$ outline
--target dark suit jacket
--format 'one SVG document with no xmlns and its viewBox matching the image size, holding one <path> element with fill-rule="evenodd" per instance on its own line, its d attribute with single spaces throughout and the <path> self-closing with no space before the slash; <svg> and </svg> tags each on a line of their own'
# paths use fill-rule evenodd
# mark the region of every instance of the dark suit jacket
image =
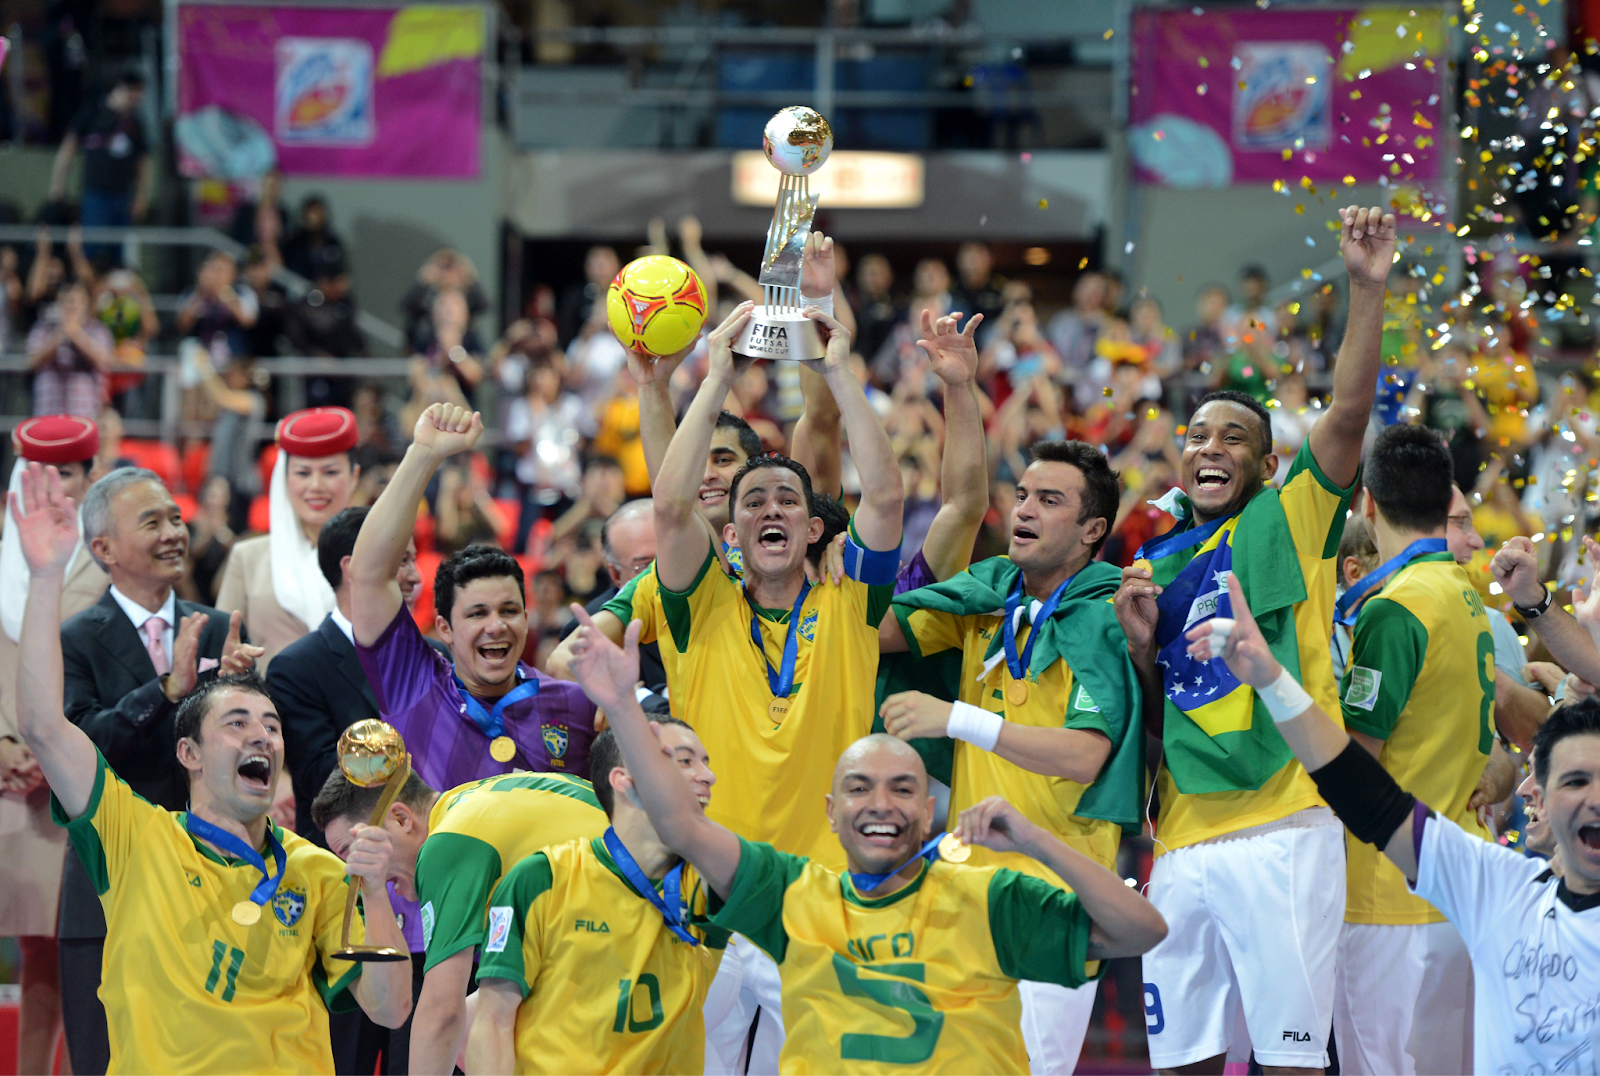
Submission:
<svg viewBox="0 0 1600 1076">
<path fill-rule="evenodd" d="M 283 727 L 286 768 L 294 783 L 296 806 L 296 830 L 299 835 L 326 847 L 324 835 L 311 818 L 311 804 L 336 765 L 337 740 L 348 726 L 362 720 L 381 717 L 377 702 L 354 648 L 330 615 L 314 630 L 284 648 L 271 662 L 267 675 L 268 690 Z"/>
<path fill-rule="evenodd" d="M 108 589 L 94 605 L 64 622 L 60 630 L 64 667 L 64 707 L 67 718 L 86 732 L 115 771 L 137 794 L 154 804 L 177 812 L 185 809 L 188 799 L 188 776 L 176 759 L 174 725 L 177 704 L 167 699 L 141 636 Z M 62 937 L 103 937 L 105 930 L 100 902 L 75 856 L 69 856 L 63 886 L 61 932 Z M 229 613 L 179 599 L 175 611 L 178 621 L 195 612 L 205 613 L 209 620 L 201 634 L 197 656 L 220 661 L 229 626 Z"/>
</svg>

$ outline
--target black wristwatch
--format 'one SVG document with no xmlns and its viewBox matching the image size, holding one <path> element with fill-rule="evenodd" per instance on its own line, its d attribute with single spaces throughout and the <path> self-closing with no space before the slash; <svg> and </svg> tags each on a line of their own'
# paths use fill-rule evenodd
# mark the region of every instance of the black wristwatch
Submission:
<svg viewBox="0 0 1600 1076">
<path fill-rule="evenodd" d="M 1526 621 L 1531 621 L 1547 613 L 1553 602 L 1554 592 L 1547 588 L 1543 588 L 1543 597 L 1538 605 L 1531 607 L 1524 606 L 1513 601 L 1513 609 Z"/>
</svg>

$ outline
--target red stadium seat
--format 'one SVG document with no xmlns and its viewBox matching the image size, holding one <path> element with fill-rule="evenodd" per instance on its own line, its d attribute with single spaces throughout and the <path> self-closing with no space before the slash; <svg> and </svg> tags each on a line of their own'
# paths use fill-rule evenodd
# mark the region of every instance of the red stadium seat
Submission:
<svg viewBox="0 0 1600 1076">
<path fill-rule="evenodd" d="M 210 444 L 209 440 L 195 440 L 189 442 L 183 449 L 181 460 L 181 469 L 186 491 L 193 495 L 198 496 L 205 481 L 209 462 Z"/>
<path fill-rule="evenodd" d="M 264 490 L 270 488 L 270 481 L 277 457 L 278 449 L 277 443 L 273 442 L 264 447 L 258 459 L 258 468 L 261 486 Z"/>
<path fill-rule="evenodd" d="M 511 550 L 515 539 L 521 510 L 521 502 L 514 498 L 496 498 L 495 503 L 503 518 L 503 525 L 497 536 L 497 540 L 502 548 Z"/>
<path fill-rule="evenodd" d="M 182 519 L 186 522 L 192 522 L 198 510 L 198 502 L 195 496 L 185 493 L 173 492 L 172 497 L 180 509 Z"/>
<path fill-rule="evenodd" d="M 419 552 L 417 559 L 417 567 L 422 579 L 422 590 L 412 615 L 420 628 L 425 634 L 432 629 L 435 613 L 433 596 L 435 576 L 439 566 L 444 558 L 431 550 L 425 553 Z"/>
<path fill-rule="evenodd" d="M 178 453 L 175 447 L 166 442 L 130 439 L 124 438 L 120 446 L 122 456 L 133 461 L 136 466 L 144 467 L 156 473 L 169 490 L 175 491 L 180 489 L 181 468 Z"/>
<path fill-rule="evenodd" d="M 251 532 L 258 533 L 266 533 L 270 526 L 270 501 L 267 495 L 261 494 L 252 499 L 248 515 L 248 527 Z"/>
<path fill-rule="evenodd" d="M 419 554 L 426 552 L 431 553 L 435 551 L 434 540 L 436 529 L 436 523 L 434 518 L 431 514 L 424 512 L 419 512 L 414 529 L 414 538 Z"/>
</svg>

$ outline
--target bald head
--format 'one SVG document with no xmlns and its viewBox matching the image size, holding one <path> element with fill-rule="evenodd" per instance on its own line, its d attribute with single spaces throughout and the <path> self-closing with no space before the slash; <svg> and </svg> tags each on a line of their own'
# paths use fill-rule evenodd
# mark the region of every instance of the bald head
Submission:
<svg viewBox="0 0 1600 1076">
<path fill-rule="evenodd" d="M 909 744 L 887 733 L 873 733 L 859 739 L 846 748 L 838 760 L 833 778 L 833 785 L 836 792 L 845 776 L 852 773 L 868 773 L 883 781 L 892 776 L 912 775 L 925 793 L 928 785 L 928 776 L 922 758 Z"/>
<path fill-rule="evenodd" d="M 652 499 L 645 498 L 625 503 L 607 518 L 601 531 L 602 549 L 613 584 L 619 587 L 647 568 L 656 555 L 656 547 Z"/>
</svg>

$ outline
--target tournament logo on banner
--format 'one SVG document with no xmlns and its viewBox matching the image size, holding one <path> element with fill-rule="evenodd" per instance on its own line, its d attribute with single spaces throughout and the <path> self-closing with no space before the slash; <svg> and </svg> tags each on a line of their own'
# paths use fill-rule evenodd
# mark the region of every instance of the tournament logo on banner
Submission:
<svg viewBox="0 0 1600 1076">
<path fill-rule="evenodd" d="M 361 146 L 371 142 L 374 132 L 373 107 L 373 54 L 371 46 L 363 40 L 286 37 L 279 40 L 276 47 L 275 134 L 279 142 L 313 145 Z"/>
<path fill-rule="evenodd" d="M 1327 49 L 1316 43 L 1237 43 L 1234 54 L 1238 67 L 1238 87 L 1233 97 L 1232 124 L 1234 146 L 1243 151 L 1272 151 L 1286 149 L 1326 149 L 1331 139 L 1330 111 L 1332 58 Z"/>
</svg>

